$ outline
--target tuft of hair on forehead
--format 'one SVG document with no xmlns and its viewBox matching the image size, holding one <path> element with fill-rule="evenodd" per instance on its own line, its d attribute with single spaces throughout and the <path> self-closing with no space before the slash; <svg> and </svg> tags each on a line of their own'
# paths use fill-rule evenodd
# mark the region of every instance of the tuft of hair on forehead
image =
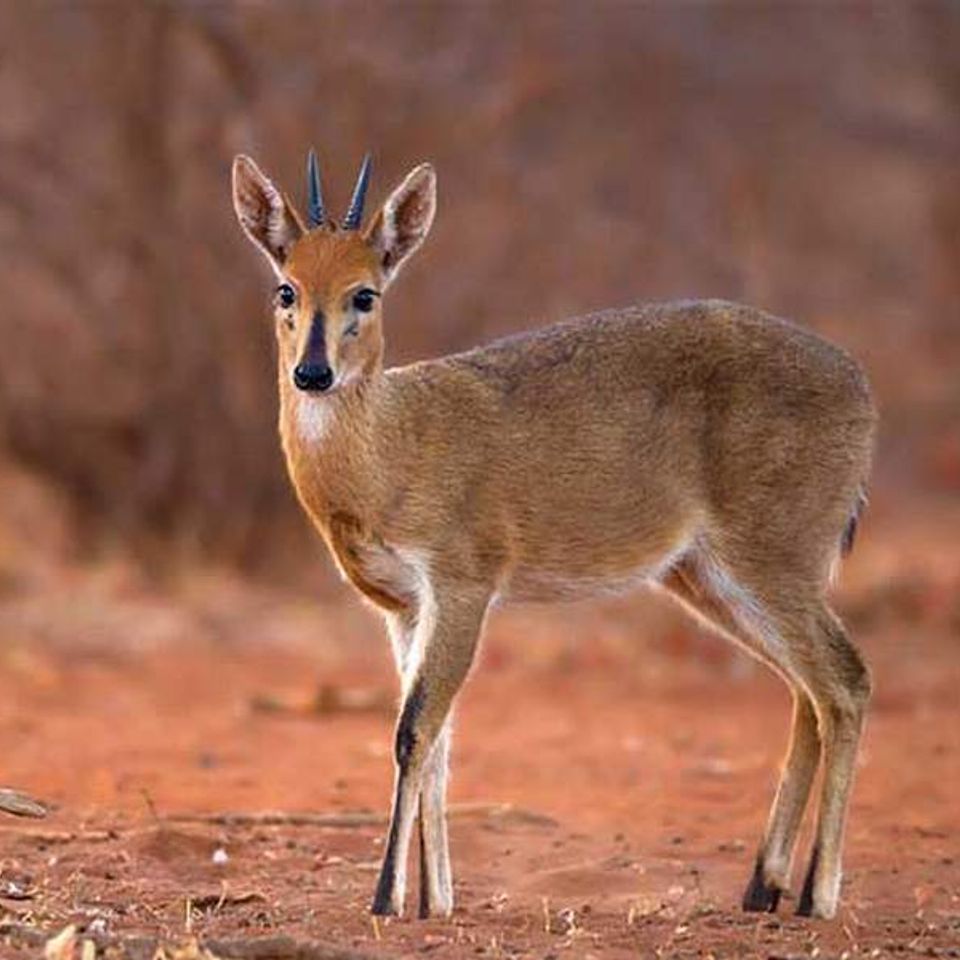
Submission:
<svg viewBox="0 0 960 960">
<path fill-rule="evenodd" d="M 378 277 L 380 273 L 379 259 L 360 233 L 352 231 L 316 229 L 300 237 L 291 250 L 285 268 L 287 273 L 308 289 L 327 289 L 369 277 Z"/>
</svg>

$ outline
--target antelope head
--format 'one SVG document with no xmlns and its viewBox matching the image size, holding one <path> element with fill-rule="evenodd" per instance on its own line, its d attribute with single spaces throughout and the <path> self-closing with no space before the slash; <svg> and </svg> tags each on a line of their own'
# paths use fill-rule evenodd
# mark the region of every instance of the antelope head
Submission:
<svg viewBox="0 0 960 960">
<path fill-rule="evenodd" d="M 281 382 L 310 395 L 330 394 L 348 383 L 377 374 L 383 363 L 382 297 L 404 263 L 423 242 L 431 226 L 436 206 L 436 177 L 429 163 L 416 167 L 390 195 L 376 216 L 364 228 L 363 213 L 371 167 L 369 154 L 363 161 L 348 211 L 338 223 L 325 210 L 317 157 L 311 150 L 307 165 L 308 208 L 305 222 L 286 197 L 248 156 L 236 156 L 233 167 L 233 204 L 242 229 L 269 261 L 278 282 L 272 302 L 278 341 Z"/>
</svg>

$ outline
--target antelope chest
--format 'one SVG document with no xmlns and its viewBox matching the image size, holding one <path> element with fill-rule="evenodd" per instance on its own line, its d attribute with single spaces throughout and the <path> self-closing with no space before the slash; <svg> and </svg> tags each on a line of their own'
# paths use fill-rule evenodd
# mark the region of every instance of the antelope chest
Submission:
<svg viewBox="0 0 960 960">
<path fill-rule="evenodd" d="M 373 533 L 363 530 L 356 518 L 338 514 L 331 519 L 328 536 L 328 544 L 342 574 L 355 588 L 379 607 L 395 611 L 400 611 L 415 608 L 426 587 L 426 564 L 417 551 L 389 544 Z"/>
</svg>

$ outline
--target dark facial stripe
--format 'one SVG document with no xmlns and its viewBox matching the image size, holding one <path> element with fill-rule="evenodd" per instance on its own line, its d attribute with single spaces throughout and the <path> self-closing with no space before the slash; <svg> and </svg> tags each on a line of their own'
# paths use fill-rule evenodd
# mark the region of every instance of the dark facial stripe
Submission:
<svg viewBox="0 0 960 960">
<path fill-rule="evenodd" d="M 314 314 L 301 362 L 305 365 L 327 366 L 327 359 L 325 337 L 325 319 L 322 311 L 318 310 Z"/>
</svg>

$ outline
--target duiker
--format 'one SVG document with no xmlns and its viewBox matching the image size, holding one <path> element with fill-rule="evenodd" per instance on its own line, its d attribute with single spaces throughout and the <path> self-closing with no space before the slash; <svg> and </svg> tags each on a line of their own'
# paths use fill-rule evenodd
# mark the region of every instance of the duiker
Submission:
<svg viewBox="0 0 960 960">
<path fill-rule="evenodd" d="M 444 807 L 452 704 L 471 667 L 488 610 L 496 600 L 565 600 L 648 583 L 666 590 L 702 620 L 770 666 L 793 690 L 793 727 L 784 769 L 742 907 L 773 912 L 788 882 L 794 846 L 815 773 L 822 762 L 823 778 L 813 851 L 798 903 L 799 914 L 832 917 L 837 909 L 845 815 L 870 686 L 869 671 L 825 598 L 832 568 L 851 544 L 869 473 L 876 415 L 864 375 L 850 356 L 804 329 L 751 308 L 721 301 L 677 302 L 610 310 L 517 335 L 465 353 L 384 370 L 384 294 L 429 233 L 435 210 L 436 178 L 430 165 L 416 166 L 365 227 L 362 214 L 370 167 L 365 161 L 347 214 L 338 225 L 324 209 L 315 156 L 310 154 L 307 221 L 250 158 L 235 158 L 232 197 L 243 230 L 269 261 L 277 280 L 273 311 L 279 347 L 280 432 L 288 469 L 300 500 L 342 573 L 384 616 L 403 688 L 395 741 L 395 786 L 388 840 L 372 907 L 375 914 L 401 914 L 412 829 L 419 822 L 421 916 L 448 915 L 453 894 Z"/>
</svg>

